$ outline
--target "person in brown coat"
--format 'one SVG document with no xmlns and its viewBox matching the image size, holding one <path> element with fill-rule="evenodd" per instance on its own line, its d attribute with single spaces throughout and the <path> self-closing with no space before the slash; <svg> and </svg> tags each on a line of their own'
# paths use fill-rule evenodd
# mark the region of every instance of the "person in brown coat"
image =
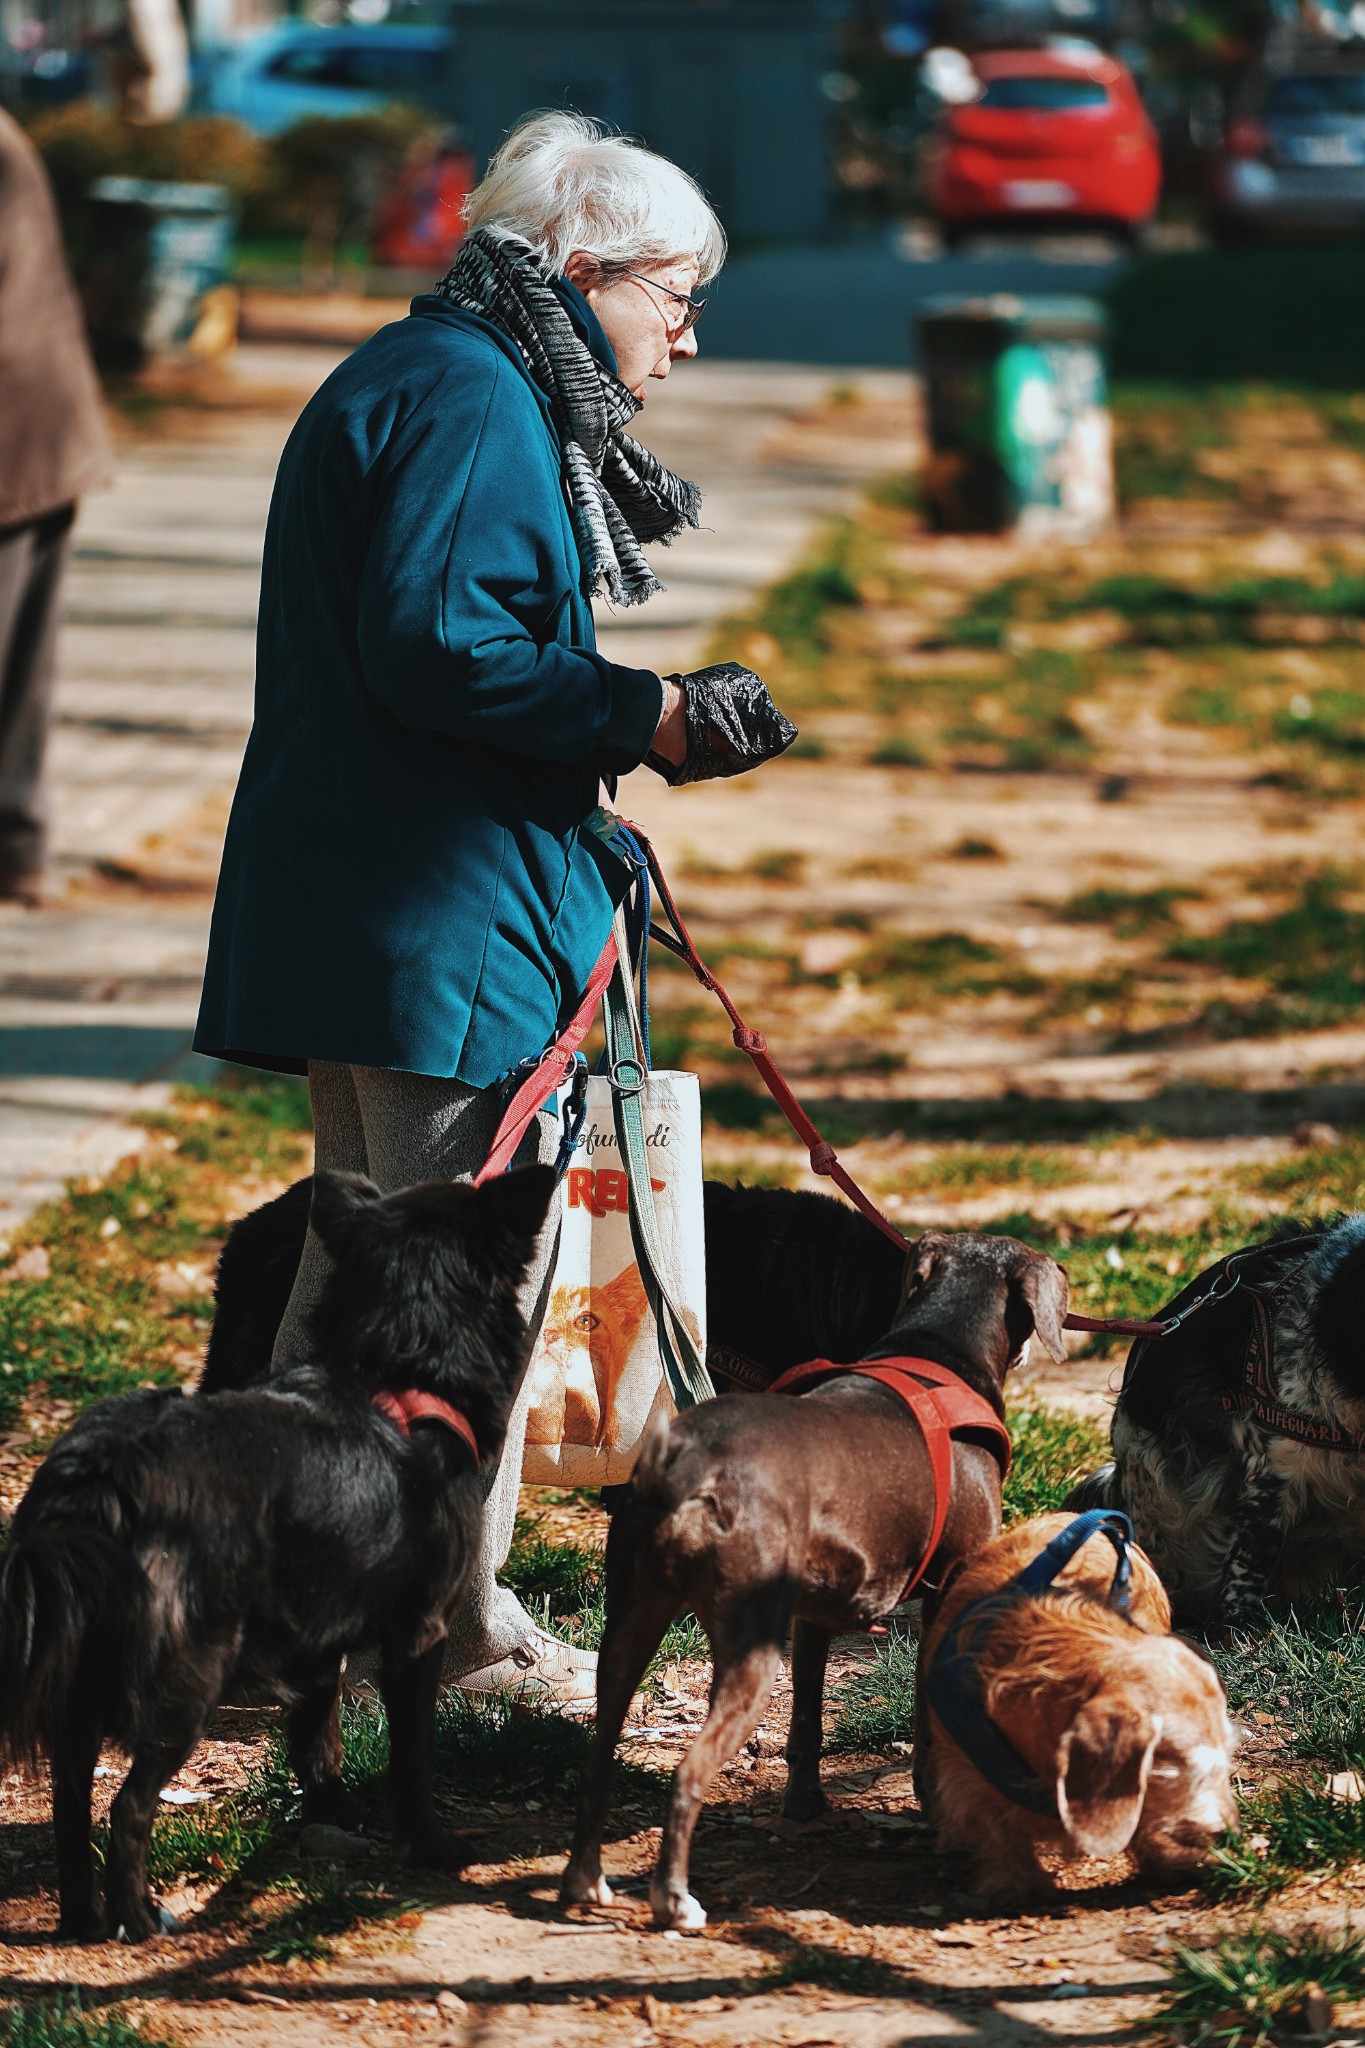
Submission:
<svg viewBox="0 0 1365 2048">
<path fill-rule="evenodd" d="M 100 394 L 78 298 L 64 257 L 53 195 L 41 160 L 20 127 L 0 109 L 0 899 L 39 903 L 47 854 L 47 806 L 42 772 L 52 714 L 58 596 L 78 500 L 84 492 L 110 479 L 110 451 Z"/>
</svg>

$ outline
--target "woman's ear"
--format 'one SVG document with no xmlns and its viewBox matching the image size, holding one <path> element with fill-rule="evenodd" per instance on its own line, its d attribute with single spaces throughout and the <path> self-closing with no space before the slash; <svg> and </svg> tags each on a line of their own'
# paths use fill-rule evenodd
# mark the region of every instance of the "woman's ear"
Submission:
<svg viewBox="0 0 1365 2048">
<path fill-rule="evenodd" d="M 601 283 L 603 275 L 600 259 L 589 250 L 574 250 L 564 263 L 563 276 L 587 297 L 592 288 Z"/>
</svg>

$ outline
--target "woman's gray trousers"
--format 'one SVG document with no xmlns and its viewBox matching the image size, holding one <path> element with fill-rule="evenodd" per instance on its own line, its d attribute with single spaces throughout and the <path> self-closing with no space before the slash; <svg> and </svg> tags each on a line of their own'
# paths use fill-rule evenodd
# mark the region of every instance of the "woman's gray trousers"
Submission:
<svg viewBox="0 0 1365 2048">
<path fill-rule="evenodd" d="M 385 1193 L 432 1178 L 469 1179 L 485 1162 L 499 1118 L 500 1090 L 476 1090 L 456 1081 L 366 1067 L 313 1061 L 308 1071 L 317 1167 L 366 1173 Z M 495 1576 L 510 1551 L 518 1499 L 530 1389 L 528 1374 L 514 1406 L 501 1459 L 489 1477 L 483 1551 L 451 1636 L 446 1668 L 451 1677 L 497 1662 L 529 1637 L 534 1621 L 511 1591 L 498 1585 Z M 329 1257 L 310 1228 L 290 1300 L 274 1346 L 273 1367 L 309 1358 L 307 1318 L 319 1298 L 329 1265 Z M 534 1341 L 544 1315 L 558 1232 L 557 1206 L 543 1235 L 522 1292 L 521 1305 Z M 522 1156 L 554 1160 L 559 1126 L 551 1113 L 538 1118 L 538 1151 L 532 1155 L 528 1138 Z"/>
</svg>

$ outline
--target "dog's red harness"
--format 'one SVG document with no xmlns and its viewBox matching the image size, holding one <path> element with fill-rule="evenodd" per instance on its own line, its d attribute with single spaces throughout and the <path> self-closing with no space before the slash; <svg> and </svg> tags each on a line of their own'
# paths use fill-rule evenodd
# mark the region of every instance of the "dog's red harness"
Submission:
<svg viewBox="0 0 1365 2048">
<path fill-rule="evenodd" d="M 949 1513 L 952 1488 L 952 1444 L 954 1437 L 975 1441 L 995 1456 L 1004 1479 L 1011 1464 L 1012 1446 L 1008 1430 L 989 1403 L 949 1369 L 933 1361 L 912 1357 L 897 1357 L 846 1365 L 819 1360 L 793 1368 L 771 1384 L 771 1393 L 798 1393 L 835 1377 L 855 1376 L 874 1380 L 895 1392 L 909 1409 L 923 1437 L 930 1462 L 933 1486 L 933 1519 L 925 1552 L 895 1604 L 903 1603 L 922 1579 L 940 1543 Z"/>
<path fill-rule="evenodd" d="M 372 1404 L 406 1437 L 410 1436 L 412 1423 L 426 1421 L 435 1422 L 458 1436 L 466 1443 L 477 1465 L 480 1453 L 474 1430 L 464 1414 L 439 1397 L 416 1389 L 381 1390 L 372 1397 Z"/>
</svg>

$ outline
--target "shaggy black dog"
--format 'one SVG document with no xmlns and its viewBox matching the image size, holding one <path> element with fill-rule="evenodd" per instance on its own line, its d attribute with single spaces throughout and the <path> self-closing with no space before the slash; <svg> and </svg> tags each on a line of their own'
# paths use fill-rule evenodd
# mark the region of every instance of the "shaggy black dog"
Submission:
<svg viewBox="0 0 1365 2048">
<path fill-rule="evenodd" d="M 1293 1596 L 1365 1559 L 1365 1216 L 1356 1215 L 1319 1230 L 1285 1226 L 1266 1242 L 1234 1255 L 1227 1278 L 1238 1283 L 1164 1339 L 1139 1339 L 1130 1352 L 1112 1426 L 1113 1461 L 1081 1484 L 1067 1504 L 1075 1510 L 1108 1506 L 1126 1511 L 1169 1591 L 1178 1622 L 1215 1629 L 1251 1626 L 1267 1596 Z M 1207 1291 L 1216 1269 L 1208 1269 L 1171 1300 L 1162 1316 L 1181 1310 Z"/>
<path fill-rule="evenodd" d="M 760 1390 L 787 1369 L 816 1356 L 848 1364 L 865 1356 L 895 1319 L 907 1253 L 839 1199 L 813 1193 L 733 1187 L 709 1181 L 704 1188 L 709 1360 L 720 1392 L 734 1385 Z M 217 1310 L 200 1385 L 201 1393 L 255 1384 L 268 1370 L 272 1346 L 292 1287 L 307 1225 L 311 1182 L 303 1180 L 233 1226 L 222 1251 L 217 1278 Z"/>
<path fill-rule="evenodd" d="M 46 1752 L 51 1764 L 63 1934 L 89 1940 L 102 1930 L 91 1881 L 91 1777 L 104 1742 L 117 1742 L 133 1759 L 112 1811 L 106 1878 L 107 1931 L 138 1942 L 166 1924 L 147 1885 L 145 1854 L 161 1788 L 192 1754 L 218 1704 L 277 1702 L 289 1707 L 289 1744 L 310 1820 L 345 1817 L 335 1708 L 343 1656 L 367 1645 L 378 1650 L 391 1739 L 391 1784 L 399 1853 L 416 1862 L 457 1868 L 462 1855 L 435 1819 L 431 1790 L 436 1698 L 445 1637 L 479 1543 L 483 1502 L 478 1463 L 497 1459 L 528 1346 L 517 1296 L 555 1185 L 550 1169 L 534 1166 L 481 1188 L 432 1182 L 385 1198 L 361 1175 L 319 1174 L 312 1193 L 313 1219 L 336 1264 L 314 1323 L 322 1366 L 283 1372 L 258 1389 L 185 1399 L 178 1391 L 148 1391 L 96 1405 L 51 1452 L 18 1509 L 0 1571 L 0 1751 L 14 1759 Z"/>
</svg>

